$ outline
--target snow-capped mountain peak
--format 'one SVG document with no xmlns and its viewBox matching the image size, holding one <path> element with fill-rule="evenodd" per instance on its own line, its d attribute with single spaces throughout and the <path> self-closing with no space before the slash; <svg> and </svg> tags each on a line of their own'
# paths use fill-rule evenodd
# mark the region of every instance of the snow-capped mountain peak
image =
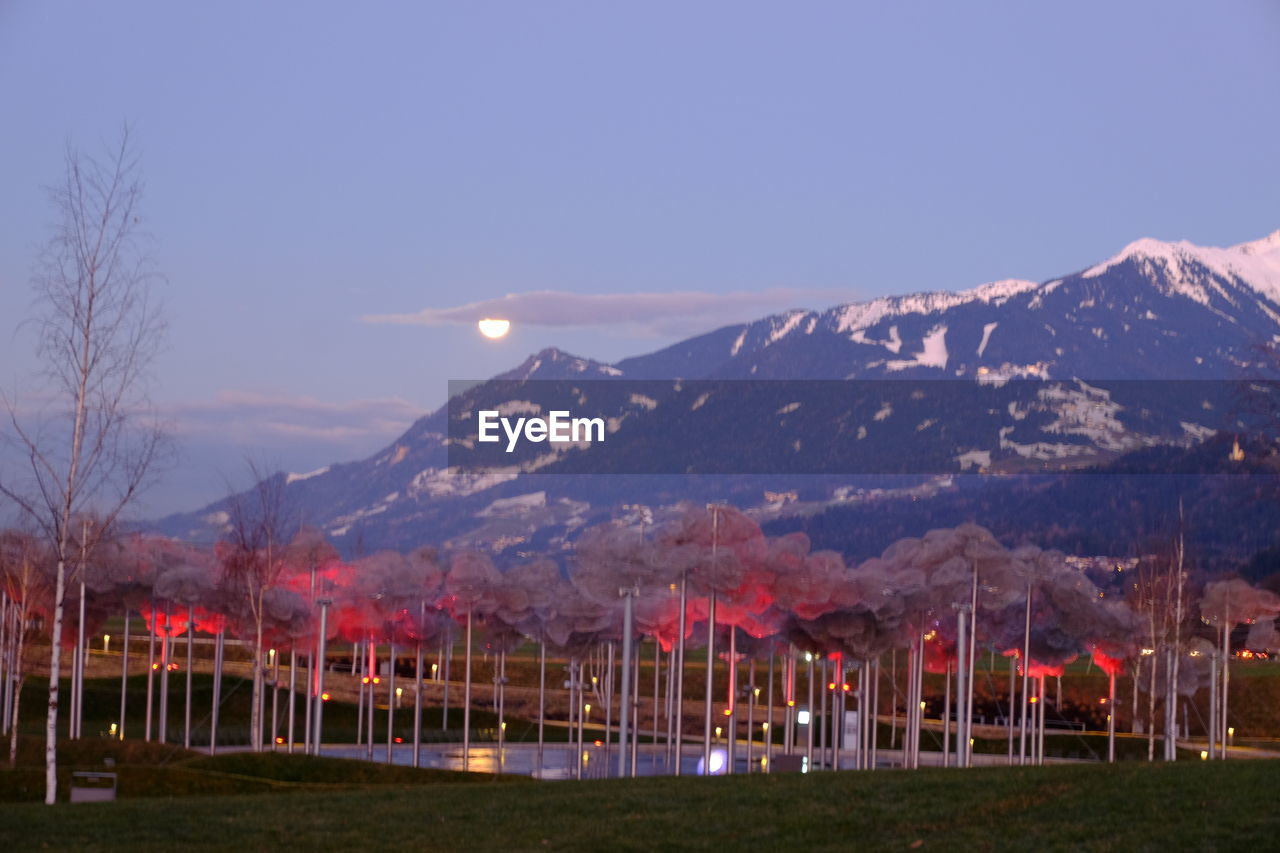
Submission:
<svg viewBox="0 0 1280 853">
<path fill-rule="evenodd" d="M 1280 301 L 1280 229 L 1265 237 L 1226 248 L 1198 246 L 1187 241 L 1167 242 L 1145 237 L 1129 244 L 1116 255 L 1081 273 L 1082 278 L 1095 278 L 1121 263 L 1132 261 L 1155 280 L 1162 277 L 1171 291 L 1207 305 L 1213 290 L 1232 301 L 1212 276 L 1236 282 L 1273 301 Z"/>
</svg>

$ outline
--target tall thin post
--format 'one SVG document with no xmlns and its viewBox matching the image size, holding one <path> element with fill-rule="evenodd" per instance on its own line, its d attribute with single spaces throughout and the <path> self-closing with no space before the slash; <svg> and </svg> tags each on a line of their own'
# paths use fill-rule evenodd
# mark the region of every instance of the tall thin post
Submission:
<svg viewBox="0 0 1280 853">
<path fill-rule="evenodd" d="M 1014 738 L 1016 687 L 1016 667 L 1014 655 L 1009 655 L 1009 698 L 1006 718 L 1007 738 L 1007 753 L 1008 763 L 1011 767 L 1014 762 Z"/>
<path fill-rule="evenodd" d="M 771 772 L 772 747 L 774 720 L 774 679 L 775 649 L 771 642 L 770 649 L 767 683 L 767 704 L 766 721 L 764 729 L 764 765 L 766 772 Z"/>
<path fill-rule="evenodd" d="M 755 694 L 758 692 L 755 687 L 755 660 L 753 656 L 749 662 L 748 707 L 746 750 L 746 771 L 749 775 L 752 771 L 753 757 Z"/>
<path fill-rule="evenodd" d="M 156 625 L 157 616 L 153 600 L 150 613 L 149 628 L 148 661 L 146 695 L 146 710 L 144 739 L 149 743 L 152 739 L 152 725 L 154 686 Z"/>
<path fill-rule="evenodd" d="M 119 739 L 123 740 L 125 736 L 127 685 L 129 656 L 130 612 L 126 606 L 124 620 L 124 628 L 122 650 L 121 683 L 121 689 L 118 734 Z"/>
<path fill-rule="evenodd" d="M 687 590 L 687 572 L 682 572 L 680 584 L 677 647 L 676 645 L 676 675 L 674 707 L 674 730 L 675 740 L 674 763 L 674 775 L 680 776 L 682 771 L 683 721 L 683 711 L 686 620 Z"/>
<path fill-rule="evenodd" d="M 467 614 L 465 644 L 464 720 L 463 747 L 463 771 L 469 771 L 470 728 L 472 657 L 472 645 L 473 615 L 469 607 Z"/>
<path fill-rule="evenodd" d="M 951 700 L 951 683 L 952 663 L 948 659 L 946 666 L 944 688 L 944 703 L 942 725 L 942 767 L 950 767 Z M 959 686 L 960 673 L 957 667 L 957 689 Z M 957 731 L 957 743 L 959 736 Z M 959 759 L 957 755 L 957 764 Z"/>
<path fill-rule="evenodd" d="M 73 685 L 75 689 L 73 699 L 74 714 L 72 722 L 74 723 L 74 738 L 82 738 L 83 700 L 85 661 L 86 656 L 85 637 L 86 600 L 84 574 L 86 569 L 85 565 L 84 548 L 82 539 L 81 559 L 79 570 L 81 576 L 80 585 L 79 613 L 77 631 L 77 651 Z M 84 537 L 87 538 L 87 525 Z"/>
<path fill-rule="evenodd" d="M 413 764 L 415 768 L 420 767 L 421 749 L 422 711 L 423 673 L 424 652 L 421 634 L 425 618 L 425 603 L 420 601 L 419 636 L 417 640 L 415 663 L 414 717 L 413 734 L 414 741 L 413 750 Z"/>
<path fill-rule="evenodd" d="M 209 747 L 210 755 L 216 754 L 217 746 L 217 734 L 221 696 L 222 674 L 222 668 L 225 650 L 225 625 L 220 625 L 215 642 L 215 651 L 212 704 L 210 722 L 210 736 Z"/>
<path fill-rule="evenodd" d="M 1030 629 L 1032 602 L 1032 579 L 1029 574 L 1025 607 L 1024 643 L 1020 662 L 1022 670 L 1021 691 L 1021 718 L 1019 738 L 1020 742 L 1019 751 L 1020 764 L 1025 765 L 1027 761 L 1027 738 L 1029 695 L 1029 655 Z"/>
<path fill-rule="evenodd" d="M 544 749 L 545 707 L 546 677 L 546 643 L 545 635 L 540 638 L 539 671 L 538 727 L 537 762 L 537 771 L 534 775 L 537 779 L 543 774 Z"/>
<path fill-rule="evenodd" d="M 728 728 L 726 774 L 731 774 L 735 773 L 736 757 L 737 727 L 737 664 L 736 641 L 736 627 L 730 624 L 729 631 L 728 687 L 727 691 L 728 697 Z"/>
<path fill-rule="evenodd" d="M 289 680 L 287 718 L 287 753 L 292 754 L 294 750 L 295 740 L 295 729 L 298 657 L 296 647 L 296 641 L 290 642 Z"/>
<path fill-rule="evenodd" d="M 186 656 L 186 681 L 184 718 L 184 748 L 190 749 L 191 743 L 193 656 L 193 637 L 195 628 L 194 615 L 194 606 L 188 605 L 188 614 Z"/>
<path fill-rule="evenodd" d="M 619 779 L 627 776 L 627 757 L 629 741 L 630 702 L 632 683 L 631 675 L 632 657 L 632 631 L 634 598 L 638 591 L 633 587 L 619 589 L 619 594 L 624 600 L 622 665 L 622 688 L 619 723 L 620 727 L 620 746 L 618 754 L 616 774 Z"/>
<path fill-rule="evenodd" d="M 316 685 L 315 708 L 313 717 L 315 729 L 312 739 L 312 748 L 315 755 L 321 754 L 322 738 L 322 724 L 325 694 L 324 693 L 324 679 L 326 655 L 327 625 L 327 610 L 332 601 L 331 599 L 322 599 L 318 602 L 321 608 L 317 658 L 312 665 L 316 673 Z"/>
<path fill-rule="evenodd" d="M 813 772 L 814 734 L 816 710 L 814 706 L 815 673 L 814 658 L 813 653 L 806 653 L 808 665 L 808 702 L 807 706 L 808 722 L 806 729 L 806 767 L 809 772 Z"/>
<path fill-rule="evenodd" d="M 1109 675 L 1108 714 L 1108 762 L 1113 764 L 1116 760 L 1116 728 L 1115 711 L 1116 677 L 1112 671 Z"/>
<path fill-rule="evenodd" d="M 386 763 L 390 765 L 393 761 L 394 713 L 396 702 L 395 686 L 396 670 L 396 647 L 393 640 L 389 645 L 389 676 L 388 699 L 387 728 L 386 755 Z"/>
</svg>

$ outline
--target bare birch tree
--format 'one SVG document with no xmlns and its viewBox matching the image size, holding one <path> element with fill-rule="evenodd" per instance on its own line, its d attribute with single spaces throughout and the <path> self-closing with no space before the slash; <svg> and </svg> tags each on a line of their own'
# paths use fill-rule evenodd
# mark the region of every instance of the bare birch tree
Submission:
<svg viewBox="0 0 1280 853">
<path fill-rule="evenodd" d="M 243 608 L 238 618 L 253 632 L 253 669 L 250 729 L 253 752 L 263 748 L 264 637 L 267 615 L 267 594 L 278 585 L 285 568 L 291 531 L 286 530 L 284 489 L 285 483 L 283 475 L 266 476 L 264 467 L 249 461 L 248 468 L 254 484 L 248 490 L 231 496 L 227 505 L 228 523 L 220 551 L 226 578 L 238 607 Z"/>
<path fill-rule="evenodd" d="M 107 534 L 153 473 L 164 435 L 148 411 L 145 395 L 148 369 L 159 347 L 164 324 L 149 292 L 156 277 L 142 242 L 139 207 L 143 189 L 127 126 L 101 159 L 67 147 L 63 180 L 50 190 L 55 214 L 52 234 L 37 263 L 33 281 L 35 315 L 31 320 L 41 365 L 39 395 L 46 405 L 37 413 L 19 413 L 16 401 L 7 400 L 9 436 L 25 458 L 22 475 L 0 480 L 0 490 L 46 538 L 56 564 L 50 638 L 50 672 L 46 738 L 46 803 L 53 804 L 57 793 L 56 758 L 61 640 L 68 568 L 76 566 L 81 544 L 74 541 L 76 518 L 92 513 L 101 520 L 96 536 Z"/>
</svg>

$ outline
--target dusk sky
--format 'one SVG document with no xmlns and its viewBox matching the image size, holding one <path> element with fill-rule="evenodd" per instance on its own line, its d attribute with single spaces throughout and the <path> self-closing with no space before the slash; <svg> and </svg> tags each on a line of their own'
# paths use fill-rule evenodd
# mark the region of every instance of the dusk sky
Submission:
<svg viewBox="0 0 1280 853">
<path fill-rule="evenodd" d="M 36 392 L 32 339 L 17 326 L 31 308 L 30 270 L 53 215 L 43 186 L 57 182 L 68 141 L 94 154 L 131 122 L 148 188 L 143 207 L 170 328 L 150 396 L 174 426 L 183 461 L 150 495 L 142 511 L 189 510 L 244 482 L 246 453 L 295 472 L 369 455 L 446 397 L 446 380 L 494 375 L 548 345 L 609 362 L 721 325 L 795 307 L 818 308 L 883 294 L 962 289 L 1001 278 L 1047 279 L 1089 266 L 1142 236 L 1228 246 L 1280 229 L 1280 1 L 1266 0 L 1037 3 L 703 2 L 307 3 L 7 2 L 0 10 L 0 385 L 21 400 Z M 501 342 L 481 338 L 473 320 L 507 294 L 501 309 L 514 325 Z"/>
</svg>

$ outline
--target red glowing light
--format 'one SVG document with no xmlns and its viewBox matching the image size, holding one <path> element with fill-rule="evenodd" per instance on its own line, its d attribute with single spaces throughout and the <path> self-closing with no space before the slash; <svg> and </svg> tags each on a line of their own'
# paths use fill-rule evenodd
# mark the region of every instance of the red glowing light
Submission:
<svg viewBox="0 0 1280 853">
<path fill-rule="evenodd" d="M 278 744 L 283 744 L 284 742 L 284 738 L 282 737 L 276 737 L 274 741 Z"/>
<path fill-rule="evenodd" d="M 599 740 L 595 740 L 594 742 L 594 746 L 599 747 L 603 746 L 603 741 Z"/>
<path fill-rule="evenodd" d="M 322 701 L 329 701 L 330 699 L 330 694 L 326 692 L 321 694 L 321 697 Z"/>
<path fill-rule="evenodd" d="M 401 737 L 394 737 L 394 742 L 398 744 L 403 743 L 403 741 Z"/>
</svg>

